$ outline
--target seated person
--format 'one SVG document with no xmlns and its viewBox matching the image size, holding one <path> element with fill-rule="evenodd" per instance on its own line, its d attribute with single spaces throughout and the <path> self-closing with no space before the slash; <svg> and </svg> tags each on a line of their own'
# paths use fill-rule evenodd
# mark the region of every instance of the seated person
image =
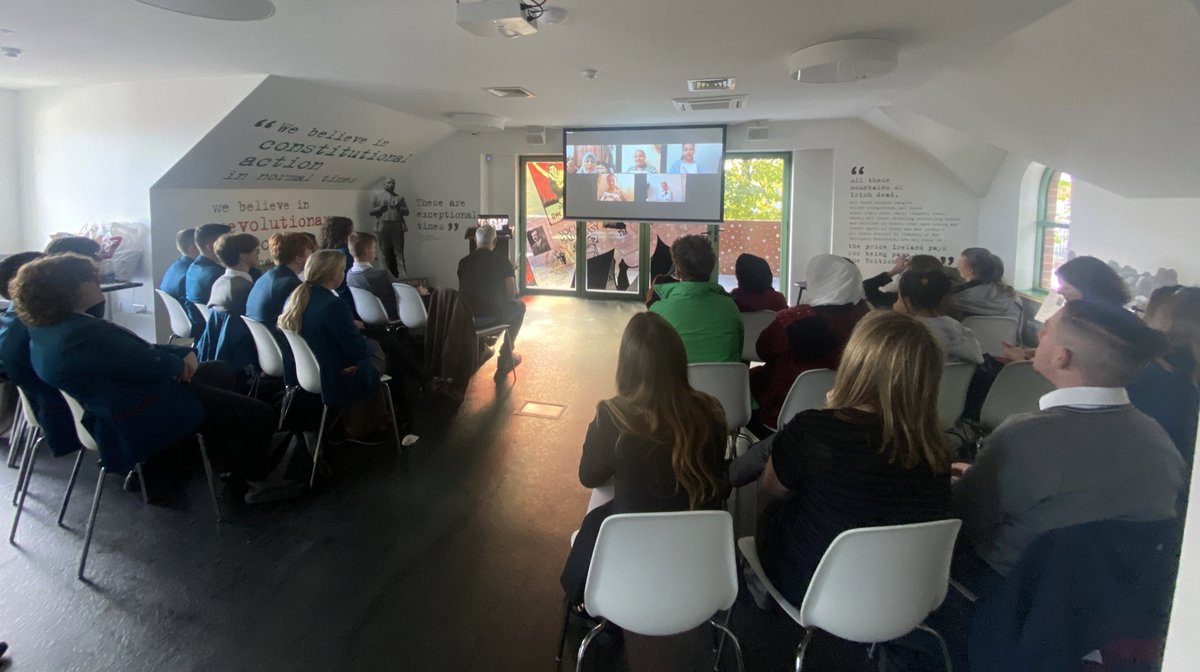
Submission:
<svg viewBox="0 0 1200 672">
<path fill-rule="evenodd" d="M 1197 362 L 1200 357 L 1200 288 L 1174 285 L 1159 288 L 1152 293 L 1144 317 L 1146 324 L 1166 335 L 1168 345 L 1165 354 L 1146 365 L 1127 386 L 1131 402 L 1136 408 L 1157 421 L 1172 439 L 1188 466 L 1185 474 L 1190 474 L 1196 438 L 1200 399 Z"/>
<path fill-rule="evenodd" d="M 214 247 L 217 239 L 231 231 L 231 226 L 211 223 L 198 227 L 194 236 L 194 241 L 200 254 L 193 262 L 186 273 L 185 288 L 186 308 L 193 323 L 193 338 L 199 339 L 204 332 L 205 322 L 203 315 L 193 304 L 208 305 L 212 287 L 216 280 L 223 275 L 225 270 L 215 252 Z"/>
<path fill-rule="evenodd" d="M 257 364 L 257 351 L 248 328 L 240 318 L 245 314 L 247 300 L 254 282 L 249 273 L 250 269 L 257 266 L 259 254 L 259 240 L 252 234 L 237 234 L 229 233 L 219 237 L 214 246 L 214 250 L 226 271 L 213 283 L 208 304 L 210 311 L 205 330 L 196 345 L 200 361 L 220 360 L 228 363 L 235 369 L 242 370 Z"/>
<path fill-rule="evenodd" d="M 354 224 L 350 218 L 339 216 L 333 216 L 328 218 L 320 231 L 320 250 L 335 250 L 344 254 L 346 271 L 352 267 L 354 260 L 349 249 L 349 236 L 354 232 Z M 336 290 L 339 297 L 346 301 L 355 315 L 352 298 L 344 277 L 342 282 Z"/>
<path fill-rule="evenodd" d="M 811 258 L 806 270 L 807 287 L 803 296 L 807 302 L 779 312 L 774 320 L 758 338 L 755 348 L 765 365 L 750 370 L 751 393 L 759 406 L 754 415 L 756 421 L 768 427 L 775 427 L 785 399 L 797 377 L 804 371 L 823 368 L 836 369 L 844 347 L 857 323 L 869 311 L 864 301 L 861 275 L 852 261 L 834 255 L 822 254 Z"/>
<path fill-rule="evenodd" d="M 40 379 L 34 371 L 30 359 L 30 342 L 28 329 L 17 314 L 15 306 L 11 305 L 0 317 L 0 368 L 8 377 L 26 396 L 53 454 L 60 457 L 80 449 L 72 415 L 60 392 Z M 45 255 L 37 252 L 23 252 L 9 256 L 0 262 L 0 296 L 11 300 L 10 282 L 22 266 Z"/>
<path fill-rule="evenodd" d="M 1142 366 L 1165 351 L 1165 337 L 1119 306 L 1078 300 L 1069 302 L 1046 322 L 1033 362 L 1034 368 L 1057 388 L 1040 399 L 1040 411 L 1012 416 L 985 439 L 975 462 L 959 480 L 954 489 L 956 514 L 963 519 L 962 539 L 974 553 L 964 555 L 955 577 L 980 593 L 1010 573 L 1029 544 L 1045 532 L 1092 521 L 1156 521 L 1176 518 L 1176 503 L 1184 478 L 1184 461 L 1165 430 L 1131 405 L 1125 387 Z"/>
<path fill-rule="evenodd" d="M 80 313 L 83 308 L 94 304 L 101 293 L 94 261 L 78 255 L 66 254 L 42 258 L 24 265 L 13 282 L 13 295 L 18 314 L 29 327 L 33 369 L 42 380 L 76 398 L 86 410 L 84 423 L 99 444 L 102 466 L 121 474 L 175 443 L 197 433 L 203 434 L 210 449 L 225 457 L 236 477 L 248 483 L 247 503 L 256 503 L 300 494 L 295 482 L 266 483 L 270 468 L 268 453 L 276 422 L 275 413 L 267 404 L 202 383 L 213 365 L 200 365 L 190 347 L 151 345 L 123 327 Z"/>
<path fill-rule="evenodd" d="M 985 360 L 980 345 L 973 331 L 960 322 L 944 314 L 951 295 L 951 281 L 940 269 L 922 272 L 908 271 L 901 276 L 899 287 L 899 299 L 894 306 L 895 311 L 913 316 L 930 330 L 944 352 L 946 363 L 964 362 L 979 365 Z"/>
<path fill-rule="evenodd" d="M 1001 259 L 984 248 L 966 248 L 957 260 L 957 268 L 966 282 L 954 291 L 953 302 L 949 312 L 959 319 L 972 316 L 1005 316 L 1020 321 L 1022 314 L 1022 304 L 1013 289 L 1003 281 L 1004 267 Z"/>
<path fill-rule="evenodd" d="M 486 224 L 479 227 L 476 233 L 477 250 L 460 260 L 457 271 L 461 296 L 469 308 L 477 326 L 484 327 L 492 324 L 505 323 L 510 325 L 500 355 L 494 380 L 501 381 L 522 361 L 521 356 L 514 352 L 515 342 L 526 312 L 525 304 L 515 298 L 516 292 L 515 269 L 508 259 L 494 251 L 497 235 L 494 227 Z"/>
<path fill-rule="evenodd" d="M 268 249 L 275 266 L 256 280 L 246 300 L 245 315 L 266 325 L 275 336 L 283 356 L 285 385 L 292 386 L 298 385 L 295 376 L 295 365 L 289 345 L 278 328 L 277 321 L 289 296 L 303 282 L 300 278 L 308 258 L 316 249 L 316 241 L 305 233 L 273 233 L 268 242 Z"/>
<path fill-rule="evenodd" d="M 44 250 L 44 254 L 48 255 L 69 253 L 77 254 L 98 260 L 101 249 L 101 245 L 91 238 L 80 236 L 64 236 L 54 239 L 49 242 Z"/>
<path fill-rule="evenodd" d="M 677 332 L 661 317 L 652 313 L 638 313 L 629 320 L 620 345 L 617 367 L 617 397 L 600 402 L 586 435 L 578 470 L 581 484 L 592 489 L 614 481 L 615 499 L 596 508 L 585 516 L 560 578 L 569 605 L 581 603 L 592 553 L 601 522 L 611 514 L 720 509 L 730 490 L 724 479 L 722 460 L 727 433 L 724 413 L 716 399 L 691 387 L 688 380 L 686 354 Z"/>
<path fill-rule="evenodd" d="M 1129 289 L 1114 269 L 1096 257 L 1086 256 L 1077 256 L 1067 261 L 1054 272 L 1060 283 L 1058 293 L 1068 300 L 1081 299 L 1121 306 L 1128 304 L 1132 300 Z"/>
<path fill-rule="evenodd" d="M 176 299 L 182 306 L 187 307 L 186 290 L 186 274 L 191 265 L 200 254 L 195 242 L 195 228 L 188 228 L 178 232 L 175 238 L 176 246 L 180 253 L 179 257 L 170 264 L 164 273 L 158 288 Z"/>
<path fill-rule="evenodd" d="M 787 308 L 787 301 L 783 294 L 772 287 L 773 275 L 768 262 L 761 257 L 749 254 L 740 254 L 735 263 L 735 271 L 738 286 L 730 293 L 740 312 L 779 311 Z"/>
<path fill-rule="evenodd" d="M 309 256 L 305 268 L 305 281 L 294 290 L 278 320 L 278 328 L 302 335 L 320 365 L 321 393 L 324 404 L 331 407 L 349 407 L 345 431 L 349 439 L 365 443 L 381 443 L 388 418 L 381 405 L 381 372 L 385 364 L 382 352 L 360 333 L 349 307 L 337 294 L 337 287 L 345 281 L 345 256 L 340 250 L 320 250 Z"/>
<path fill-rule="evenodd" d="M 780 499 L 769 504 L 759 518 L 755 542 L 767 577 L 792 604 L 801 605 L 817 565 L 834 539 L 843 532 L 854 528 L 920 523 L 949 517 L 951 453 L 939 427 L 936 402 L 942 367 L 942 354 L 928 330 L 908 316 L 880 310 L 861 319 L 848 342 L 826 408 L 800 412 L 768 440 L 774 443 L 763 474 L 762 488 Z"/>
<path fill-rule="evenodd" d="M 711 279 L 716 263 L 716 256 L 708 238 L 699 234 L 679 237 L 671 246 L 671 256 L 680 281 L 667 284 L 656 283 L 652 289 L 661 299 L 650 305 L 650 310 L 664 317 L 678 332 L 687 352 L 689 364 L 708 362 L 741 362 L 744 326 L 737 306 L 729 295 Z"/>
<path fill-rule="evenodd" d="M 870 305 L 876 308 L 891 308 L 899 299 L 895 290 L 888 291 L 884 289 L 905 272 L 916 271 L 954 270 L 950 267 L 944 266 L 942 261 L 930 255 L 919 254 L 911 256 L 907 255 L 900 255 L 896 257 L 895 264 L 890 270 L 864 280 L 863 285 L 866 299 Z"/>
<path fill-rule="evenodd" d="M 349 246 L 354 262 L 347 274 L 346 280 L 348 287 L 367 290 L 376 296 L 384 306 L 389 320 L 398 320 L 398 302 L 392 285 L 399 281 L 385 268 L 375 268 L 373 264 L 378 248 L 377 238 L 373 233 L 355 232 L 349 236 Z"/>
</svg>

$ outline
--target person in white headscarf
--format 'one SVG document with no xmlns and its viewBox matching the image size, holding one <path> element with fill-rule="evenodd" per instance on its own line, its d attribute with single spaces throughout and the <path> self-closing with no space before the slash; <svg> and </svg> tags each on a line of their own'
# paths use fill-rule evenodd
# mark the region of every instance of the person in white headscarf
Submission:
<svg viewBox="0 0 1200 672">
<path fill-rule="evenodd" d="M 821 254 L 812 258 L 807 266 L 805 276 L 807 286 L 797 306 L 779 312 L 774 320 L 761 334 L 756 344 L 756 351 L 766 364 L 751 370 L 751 392 L 759 406 L 754 416 L 763 426 L 776 427 L 783 402 L 795 379 L 804 371 L 821 368 L 836 369 L 843 349 L 855 324 L 868 312 L 861 274 L 853 261 L 830 254 Z"/>
</svg>

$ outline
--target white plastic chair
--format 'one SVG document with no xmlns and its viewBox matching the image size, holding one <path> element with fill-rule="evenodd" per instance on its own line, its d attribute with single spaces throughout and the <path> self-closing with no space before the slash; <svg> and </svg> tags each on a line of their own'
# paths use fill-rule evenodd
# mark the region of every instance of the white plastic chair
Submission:
<svg viewBox="0 0 1200 672">
<path fill-rule="evenodd" d="M 768 310 L 747 312 L 740 313 L 744 326 L 744 335 L 742 355 L 742 359 L 746 361 L 763 361 L 756 353 L 756 343 L 762 332 L 769 326 L 776 316 L 776 312 Z"/>
<path fill-rule="evenodd" d="M 823 408 L 826 402 L 826 394 L 833 389 L 836 379 L 836 370 L 830 369 L 811 369 L 800 374 L 795 381 L 786 396 L 777 421 L 777 427 L 782 427 L 797 414 L 806 410 Z"/>
<path fill-rule="evenodd" d="M 403 324 L 398 320 L 390 320 L 385 307 L 378 297 L 368 290 L 355 287 L 349 287 L 356 311 L 364 323 L 371 325 L 389 327 L 395 327 Z"/>
<path fill-rule="evenodd" d="M 994 429 L 1011 415 L 1038 410 L 1040 397 L 1054 390 L 1054 385 L 1034 369 L 1031 361 L 1009 363 L 1001 369 L 988 392 L 982 407 L 980 417 L 980 424 L 989 431 Z"/>
<path fill-rule="evenodd" d="M 428 312 L 418 290 L 411 285 L 404 283 L 393 283 L 393 289 L 397 300 L 399 320 L 409 329 L 415 331 L 423 330 L 428 320 Z"/>
<path fill-rule="evenodd" d="M 18 500 L 32 467 L 33 455 L 36 449 L 44 437 L 44 433 L 38 421 L 26 394 L 22 389 L 14 385 L 18 393 L 18 405 L 16 411 L 24 426 L 19 432 L 15 420 L 10 436 L 10 451 L 20 456 L 18 475 L 15 486 L 12 501 L 14 505 L 18 505 Z M 14 521 L 13 529 L 15 534 L 16 523 L 21 511 L 18 509 Z"/>
<path fill-rule="evenodd" d="M 761 565 L 753 537 L 738 539 L 738 547 L 747 563 L 779 605 L 805 632 L 795 654 L 795 671 L 800 672 L 814 629 L 818 628 L 842 639 L 860 643 L 878 643 L 893 640 L 919 628 L 937 637 L 947 670 L 951 670 L 948 650 L 939 633 L 924 624 L 924 619 L 941 605 L 948 591 L 950 566 L 955 542 L 962 520 L 951 519 L 917 524 L 853 529 L 840 534 L 826 551 L 814 574 L 802 603 L 798 608 L 781 595 L 767 577 Z"/>
<path fill-rule="evenodd" d="M 167 341 L 169 345 L 177 338 L 182 339 L 191 339 L 192 324 L 182 304 L 175 298 L 161 289 L 155 289 L 156 293 L 162 302 L 168 314 L 172 334 Z"/>
<path fill-rule="evenodd" d="M 24 456 L 18 476 L 16 489 L 13 502 L 17 507 L 10 533 L 9 542 L 15 544 L 15 538 L 36 459 L 36 449 L 44 440 L 44 432 L 38 423 L 27 395 L 18 387 L 21 412 L 29 418 L 30 430 L 26 437 L 27 443 L 24 449 Z M 71 477 L 64 495 L 57 521 L 58 526 L 62 526 L 65 513 L 78 470 L 86 450 L 80 449 L 77 454 Z"/>
<path fill-rule="evenodd" d="M 206 304 L 199 302 L 193 302 L 193 305 L 198 309 L 202 316 L 204 321 L 207 323 L 209 318 L 210 313 L 210 309 Z"/>
<path fill-rule="evenodd" d="M 1019 323 L 1017 319 L 1003 316 L 973 316 L 963 319 L 963 326 L 970 328 L 975 334 L 983 352 L 997 357 L 1004 356 L 1003 342 L 1014 344 L 1019 344 Z"/>
<path fill-rule="evenodd" d="M 255 397 L 263 377 L 281 379 L 285 378 L 285 365 L 282 352 L 271 330 L 261 322 L 243 315 L 242 319 L 247 326 L 255 344 L 260 372 L 255 377 L 248 396 Z M 288 410 L 294 398 L 296 388 L 292 386 L 287 386 L 280 411 L 280 417 L 277 429 L 281 429 Z"/>
<path fill-rule="evenodd" d="M 746 364 L 738 362 L 723 362 L 719 363 L 697 363 L 688 365 L 689 381 L 693 388 L 716 397 L 724 410 L 729 431 L 734 434 L 749 422 L 751 413 L 751 399 L 749 385 L 749 370 Z"/>
<path fill-rule="evenodd" d="M 7 467 L 12 468 L 17 467 L 18 463 L 22 456 L 24 443 L 29 426 L 24 417 L 22 406 L 18 402 L 15 412 L 12 424 L 9 430 Z M 16 389 L 16 385 L 14 383 L 11 388 Z"/>
<path fill-rule="evenodd" d="M 295 362 L 297 379 L 301 388 L 312 394 L 321 395 L 322 389 L 319 363 L 305 340 L 300 334 L 285 329 L 281 329 L 291 348 Z M 390 390 L 386 383 L 392 379 L 389 375 L 383 374 L 379 380 L 383 389 L 396 447 L 398 452 L 402 452 L 402 445 L 398 432 L 398 426 Z M 314 486 L 320 458 L 329 406 L 323 404 L 319 428 L 313 456 L 313 469 L 310 478 L 310 488 Z"/>
<path fill-rule="evenodd" d="M 84 580 L 84 573 L 93 533 L 107 468 L 101 465 L 86 528 L 83 547 L 77 573 L 78 580 Z M 86 451 L 99 452 L 98 444 L 83 423 L 84 409 L 80 402 L 72 396 L 64 392 L 63 396 L 72 414 L 78 439 Z M 197 434 L 196 438 L 199 444 L 210 496 L 215 512 L 218 525 L 222 520 L 220 507 L 216 493 L 213 471 L 202 434 Z M 59 520 L 60 525 L 75 482 L 82 459 L 82 450 L 70 477 Z M 139 463 L 135 468 L 141 483 L 143 502 L 147 502 L 145 479 Z"/>
<path fill-rule="evenodd" d="M 742 667 L 741 647 L 737 639 L 727 626 L 713 619 L 717 612 L 730 610 L 737 598 L 738 584 L 731 516 L 724 511 L 693 511 L 685 512 L 623 514 L 610 516 L 601 524 L 591 560 L 585 590 L 585 606 L 588 613 L 601 620 L 584 638 L 578 650 L 575 669 L 579 672 L 588 647 L 594 638 L 610 621 L 626 631 L 647 636 L 668 636 L 688 631 L 707 622 L 733 642 L 739 671 Z"/>
<path fill-rule="evenodd" d="M 974 363 L 951 363 L 944 366 L 938 392 L 937 408 L 940 428 L 943 432 L 952 428 L 961 416 L 965 406 L 968 389 L 972 378 L 977 368 Z"/>
</svg>

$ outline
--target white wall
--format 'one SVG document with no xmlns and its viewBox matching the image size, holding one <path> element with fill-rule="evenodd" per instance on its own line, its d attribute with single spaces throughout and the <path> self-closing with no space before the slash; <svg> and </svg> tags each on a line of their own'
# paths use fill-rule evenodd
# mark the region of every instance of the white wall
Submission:
<svg viewBox="0 0 1200 672">
<path fill-rule="evenodd" d="M 39 250 L 54 232 L 76 232 L 84 223 L 112 221 L 150 223 L 150 187 L 263 79 L 260 75 L 235 77 L 143 82 L 79 87 L 61 87 L 23 91 L 18 94 L 20 216 L 23 247 Z M 149 339 L 154 338 L 153 315 L 131 313 L 133 304 L 153 306 L 153 295 L 149 286 L 134 290 L 124 290 L 115 297 L 121 303 L 113 319 Z M 149 263 L 143 262 L 141 275 L 135 279 L 150 284 Z"/>
<path fill-rule="evenodd" d="M 18 170 L 18 92 L 0 89 L 0 255 L 23 250 L 20 222 L 20 200 Z"/>
<path fill-rule="evenodd" d="M 1036 241 L 1037 198 L 1040 183 L 1045 167 L 1025 157 L 1009 154 L 1001 166 L 987 195 L 981 200 L 978 233 L 978 245 L 989 249 L 1003 260 L 1008 280 L 1018 289 L 1027 289 L 1033 286 L 1034 270 L 1033 258 Z"/>
</svg>

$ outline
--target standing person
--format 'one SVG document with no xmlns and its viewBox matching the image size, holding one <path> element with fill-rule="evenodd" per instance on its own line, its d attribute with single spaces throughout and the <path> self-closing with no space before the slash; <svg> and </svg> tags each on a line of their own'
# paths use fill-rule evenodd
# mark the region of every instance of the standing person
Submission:
<svg viewBox="0 0 1200 672">
<path fill-rule="evenodd" d="M 386 266 L 394 276 L 399 276 L 399 268 L 403 268 L 407 276 L 405 256 L 405 234 L 408 229 L 404 218 L 410 213 L 404 198 L 395 193 L 395 179 L 390 177 L 385 180 L 383 191 L 373 195 L 369 214 L 377 218 L 375 230 L 380 240 L 382 253 Z"/>
<path fill-rule="evenodd" d="M 731 292 L 731 296 L 741 312 L 751 312 L 767 310 L 774 311 L 787 309 L 787 300 L 781 293 L 772 287 L 773 273 L 767 261 L 761 257 L 743 253 L 736 259 L 735 270 L 738 286 Z"/>
<path fill-rule="evenodd" d="M 285 385 L 296 386 L 295 365 L 289 345 L 277 326 L 277 321 L 290 294 L 303 282 L 301 278 L 307 258 L 316 250 L 316 241 L 308 233 L 274 233 L 268 241 L 269 254 L 276 265 L 254 283 L 246 302 L 246 316 L 267 326 L 273 333 L 283 356 Z"/>
<path fill-rule="evenodd" d="M 679 281 L 666 283 L 657 280 L 651 289 L 660 299 L 650 304 L 650 310 L 664 317 L 678 332 L 686 350 L 689 364 L 707 362 L 740 362 L 744 335 L 744 325 L 736 304 L 723 288 L 711 280 L 716 264 L 716 256 L 707 237 L 699 235 L 690 235 L 677 238 L 671 246 L 671 255 Z"/>
<path fill-rule="evenodd" d="M 755 540 L 766 575 L 790 603 L 801 604 L 817 565 L 836 536 L 853 528 L 919 523 L 946 518 L 950 508 L 950 452 L 939 429 L 936 399 L 943 365 L 941 352 L 927 329 L 908 316 L 879 310 L 860 321 L 847 344 L 826 408 L 800 412 L 770 439 L 774 443 L 762 477 L 763 490 L 780 498 L 768 505 L 759 518 Z"/>
<path fill-rule="evenodd" d="M 1004 268 L 1002 260 L 987 249 L 975 247 L 964 249 L 957 260 L 956 267 L 966 282 L 954 291 L 952 313 L 961 318 L 972 316 L 1005 316 L 1020 321 L 1022 312 L 1021 303 L 1014 290 L 1004 282 Z"/>
<path fill-rule="evenodd" d="M 525 304 L 516 298 L 515 269 L 508 259 L 494 251 L 496 243 L 496 229 L 488 223 L 476 230 L 477 250 L 460 260 L 457 271 L 461 296 L 471 310 L 477 326 L 481 327 L 499 323 L 509 324 L 494 377 L 497 382 L 504 380 L 508 373 L 522 362 L 522 357 L 514 351 L 515 341 L 523 322 L 526 310 Z"/>
<path fill-rule="evenodd" d="M 681 148 L 681 158 L 675 161 L 668 172 L 671 173 L 682 173 L 693 174 L 701 172 L 699 164 L 695 160 L 695 144 L 683 144 Z"/>
<path fill-rule="evenodd" d="M 185 292 L 186 306 L 190 304 L 199 304 L 207 306 L 210 297 L 212 286 L 225 270 L 215 252 L 214 246 L 218 238 L 231 232 L 231 226 L 223 224 L 210 223 L 202 225 L 195 230 L 194 241 L 200 254 L 188 268 L 185 281 Z M 193 305 L 189 316 L 193 321 L 193 338 L 199 339 L 204 331 L 205 325 L 204 318 L 198 309 Z"/>
<path fill-rule="evenodd" d="M 715 398 L 694 389 L 689 383 L 686 356 L 682 341 L 669 323 L 654 313 L 638 313 L 631 318 L 621 338 L 616 375 L 618 396 L 599 402 L 584 442 L 579 469 L 580 482 L 591 489 L 614 482 L 615 499 L 590 511 L 583 521 L 559 580 L 571 607 L 581 602 L 599 526 L 610 514 L 719 509 L 730 491 L 723 474 L 722 457 L 728 431 L 723 410 Z"/>
<path fill-rule="evenodd" d="M 973 331 L 960 322 L 945 314 L 945 309 L 951 294 L 951 281 L 941 269 L 931 271 L 907 271 L 901 277 L 899 284 L 899 299 L 894 306 L 895 311 L 913 316 L 928 328 L 944 351 L 947 363 L 961 362 L 981 365 L 984 359 L 980 344 Z"/>
<path fill-rule="evenodd" d="M 1167 350 L 1162 356 L 1151 361 L 1133 379 L 1127 387 L 1131 403 L 1142 412 L 1154 419 L 1166 430 L 1188 465 L 1186 473 L 1190 474 L 1196 440 L 1198 416 L 1200 412 L 1200 372 L 1196 366 L 1200 356 L 1200 288 L 1174 285 L 1156 289 L 1151 295 L 1144 318 L 1147 325 L 1165 334 L 1167 339 Z"/>
<path fill-rule="evenodd" d="M 195 228 L 188 228 L 178 232 L 175 238 L 176 246 L 181 255 L 169 265 L 163 276 L 158 288 L 178 300 L 187 310 L 186 287 L 186 274 L 191 265 L 200 253 L 195 243 Z"/>
<path fill-rule="evenodd" d="M 805 273 L 807 302 L 779 312 L 774 320 L 760 335 L 756 344 L 756 351 L 766 364 L 750 370 L 751 393 L 759 406 L 754 415 L 757 422 L 768 427 L 775 427 L 784 401 L 796 378 L 804 371 L 823 368 L 837 369 L 844 347 L 857 323 L 869 311 L 865 302 L 861 275 L 852 261 L 830 254 L 821 254 L 810 260 Z"/>
</svg>

